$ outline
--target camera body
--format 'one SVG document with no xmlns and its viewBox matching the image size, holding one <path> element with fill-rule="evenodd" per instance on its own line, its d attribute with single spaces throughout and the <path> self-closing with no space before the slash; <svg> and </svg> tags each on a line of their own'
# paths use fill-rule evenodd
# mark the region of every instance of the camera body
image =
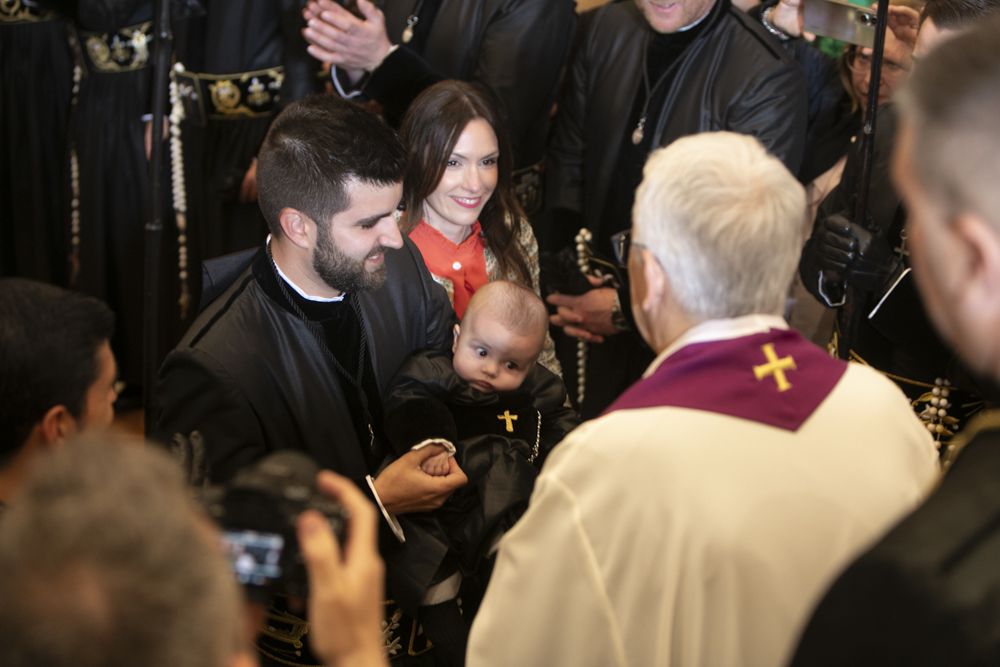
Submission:
<svg viewBox="0 0 1000 667">
<path fill-rule="evenodd" d="M 326 516 L 338 541 L 342 543 L 348 515 L 340 504 L 320 494 L 315 483 L 318 467 L 307 455 L 291 450 L 282 450 L 269 455 L 252 466 L 242 470 L 226 485 L 206 487 L 202 492 L 202 500 L 209 514 L 221 527 L 226 551 L 238 581 L 245 586 L 250 597 L 263 600 L 277 594 L 305 597 L 308 592 L 308 580 L 296 534 L 296 519 L 304 510 L 314 509 Z"/>
</svg>

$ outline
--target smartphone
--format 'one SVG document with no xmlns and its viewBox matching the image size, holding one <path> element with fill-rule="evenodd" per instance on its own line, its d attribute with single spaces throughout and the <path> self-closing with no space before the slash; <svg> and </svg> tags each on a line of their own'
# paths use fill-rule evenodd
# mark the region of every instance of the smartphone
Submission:
<svg viewBox="0 0 1000 667">
<path fill-rule="evenodd" d="M 844 42 L 870 48 L 874 46 L 876 16 L 874 10 L 852 4 L 843 0 L 804 0 L 804 30 L 819 35 L 834 38 Z"/>
<path fill-rule="evenodd" d="M 276 582 L 282 575 L 281 560 L 285 540 L 281 535 L 273 533 L 264 533 L 248 530 L 239 531 L 223 531 L 223 544 L 232 569 L 239 583 L 247 586 L 264 587 Z"/>
</svg>

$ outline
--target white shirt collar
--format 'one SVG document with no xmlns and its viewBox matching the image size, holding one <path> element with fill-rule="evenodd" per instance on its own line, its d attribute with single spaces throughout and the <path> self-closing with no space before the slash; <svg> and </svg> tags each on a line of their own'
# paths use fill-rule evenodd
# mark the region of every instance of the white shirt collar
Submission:
<svg viewBox="0 0 1000 667">
<path fill-rule="evenodd" d="M 339 302 L 344 300 L 346 293 L 333 297 L 321 297 L 308 294 L 287 276 L 281 269 L 276 259 L 274 259 L 274 265 L 281 279 L 285 281 L 291 288 L 303 298 L 309 301 L 322 303 Z M 265 245 L 270 246 L 272 235 L 268 234 Z"/>
<path fill-rule="evenodd" d="M 771 329 L 787 329 L 788 325 L 783 318 L 775 315 L 759 314 L 753 314 L 736 318 L 709 320 L 698 324 L 688 329 L 664 350 L 660 353 L 643 374 L 644 378 L 652 375 L 663 362 L 674 353 L 691 344 L 712 341 L 732 339 L 765 332 Z"/>
<path fill-rule="evenodd" d="M 685 32 L 695 27 L 701 23 L 711 12 L 714 4 L 706 13 L 691 23 L 678 29 L 677 32 Z"/>
</svg>

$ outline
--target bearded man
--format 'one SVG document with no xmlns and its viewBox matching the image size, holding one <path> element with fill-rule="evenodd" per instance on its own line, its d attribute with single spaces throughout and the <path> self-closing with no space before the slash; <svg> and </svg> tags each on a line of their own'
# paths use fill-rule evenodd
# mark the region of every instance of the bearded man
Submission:
<svg viewBox="0 0 1000 667">
<path fill-rule="evenodd" d="M 447 476 L 434 477 L 420 470 L 420 461 L 444 450 L 436 444 L 410 453 L 382 468 L 386 452 L 381 431 L 381 394 L 402 362 L 416 349 L 444 349 L 450 345 L 453 314 L 443 290 L 433 282 L 415 246 L 401 236 L 397 222 L 406 152 L 393 131 L 374 115 L 351 103 L 328 96 L 309 98 L 288 107 L 276 118 L 259 152 L 258 179 L 260 204 L 271 233 L 248 267 L 218 298 L 208 305 L 164 363 L 159 377 L 157 432 L 162 436 L 199 431 L 205 442 L 209 480 L 225 481 L 239 470 L 277 449 L 300 449 L 321 465 L 352 479 L 382 511 L 383 549 L 406 548 L 404 531 L 395 515 L 437 508 L 466 478 L 452 459 Z M 290 631 L 287 646 L 270 650 L 285 664 L 295 664 L 301 635 Z"/>
</svg>

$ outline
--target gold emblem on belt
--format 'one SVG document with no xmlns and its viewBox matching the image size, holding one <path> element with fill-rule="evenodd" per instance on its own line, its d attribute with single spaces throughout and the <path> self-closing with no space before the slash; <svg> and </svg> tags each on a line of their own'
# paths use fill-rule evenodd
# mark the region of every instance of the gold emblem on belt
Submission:
<svg viewBox="0 0 1000 667">
<path fill-rule="evenodd" d="M 212 101 L 217 110 L 223 113 L 239 113 L 238 107 L 240 102 L 241 96 L 239 88 L 232 80 L 226 79 L 220 79 L 215 82 L 209 84 L 209 88 Z"/>
</svg>

